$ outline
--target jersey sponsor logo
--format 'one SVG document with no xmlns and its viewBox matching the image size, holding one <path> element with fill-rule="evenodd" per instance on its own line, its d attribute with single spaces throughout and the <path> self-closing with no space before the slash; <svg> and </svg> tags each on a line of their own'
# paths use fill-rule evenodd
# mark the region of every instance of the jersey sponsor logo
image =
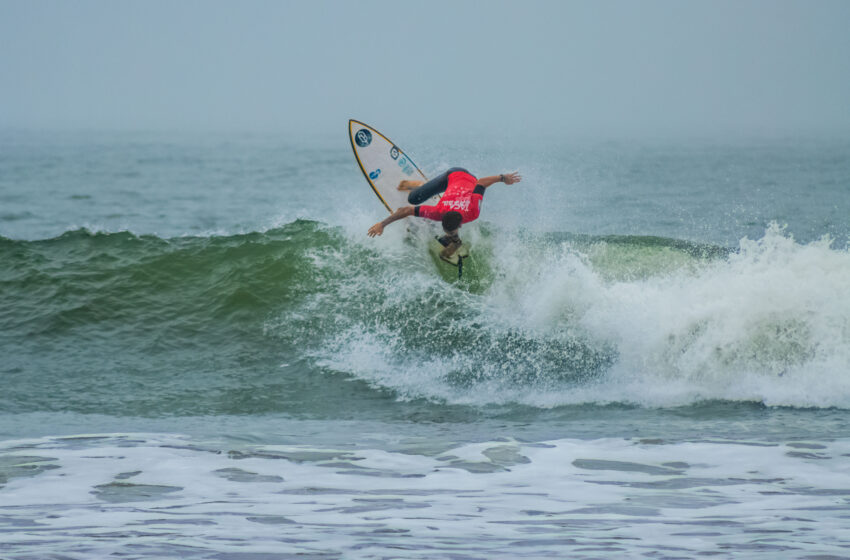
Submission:
<svg viewBox="0 0 850 560">
<path fill-rule="evenodd" d="M 381 173 L 381 169 L 379 168 L 369 173 L 369 177 L 373 180 L 377 179 L 380 175 Z"/>
<path fill-rule="evenodd" d="M 366 129 L 360 129 L 355 135 L 355 141 L 359 147 L 365 147 L 371 144 L 372 139 L 372 135 L 370 131 Z"/>
<path fill-rule="evenodd" d="M 465 198 L 463 199 L 445 200 L 441 201 L 441 205 L 451 210 L 460 211 L 467 211 L 470 206 L 470 202 L 471 202 L 469 198 Z"/>
</svg>

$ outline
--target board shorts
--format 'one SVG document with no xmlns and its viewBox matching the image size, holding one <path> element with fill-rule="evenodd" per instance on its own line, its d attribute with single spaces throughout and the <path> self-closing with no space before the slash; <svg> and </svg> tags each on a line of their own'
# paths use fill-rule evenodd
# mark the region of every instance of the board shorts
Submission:
<svg viewBox="0 0 850 560">
<path fill-rule="evenodd" d="M 478 218 L 485 188 L 477 184 L 477 178 L 463 168 L 453 167 L 445 172 L 412 191 L 408 197 L 408 202 L 416 205 L 414 215 L 420 217 L 437 221 L 441 221 L 443 216 L 450 211 L 458 211 L 462 217 L 462 223 L 467 223 Z M 442 192 L 446 192 L 437 205 L 420 205 L 421 203 Z"/>
</svg>

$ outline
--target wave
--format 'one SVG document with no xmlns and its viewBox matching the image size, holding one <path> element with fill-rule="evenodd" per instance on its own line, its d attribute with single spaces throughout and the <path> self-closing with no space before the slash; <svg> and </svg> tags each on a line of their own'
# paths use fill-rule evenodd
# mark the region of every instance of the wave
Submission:
<svg viewBox="0 0 850 560">
<path fill-rule="evenodd" d="M 485 224 L 467 229 L 474 255 L 465 280 L 456 283 L 427 256 L 417 235 L 389 234 L 375 241 L 318 222 L 299 220 L 275 229 L 242 235 L 170 238 L 75 230 L 45 241 L 0 240 L 0 327 L 7 348 L 26 348 L 12 366 L 23 370 L 38 346 L 46 363 L 75 355 L 77 366 L 97 370 L 116 363 L 103 353 L 139 360 L 170 359 L 167 368 L 197 368 L 197 362 L 176 363 L 171 350 L 191 351 L 194 357 L 230 355 L 224 366 L 214 362 L 205 367 L 227 369 L 227 384 L 248 383 L 257 360 L 305 364 L 298 376 L 341 374 L 401 400 L 421 399 L 455 405 L 521 404 L 535 407 L 619 403 L 652 407 L 678 406 L 716 399 L 799 407 L 850 408 L 850 253 L 833 248 L 829 239 L 801 245 L 778 226 L 771 226 L 760 240 L 744 239 L 736 250 L 658 237 L 543 235 L 504 230 Z M 95 356 L 77 347 L 88 342 L 102 350 Z M 329 385 L 312 386 L 315 401 Z M 159 394 L 172 398 L 168 385 Z"/>
<path fill-rule="evenodd" d="M 3 327 L 8 330 L 23 330 L 30 334 L 49 334 L 59 329 L 98 323 L 129 322 L 136 328 L 155 325 L 158 330 L 169 325 L 191 327 L 226 322 L 229 329 L 243 321 L 256 322 L 256 315 L 286 300 L 294 280 L 298 279 L 311 248 L 326 245 L 331 234 L 309 222 L 295 222 L 283 228 L 265 233 L 203 238 L 191 237 L 164 239 L 149 235 L 138 236 L 128 232 L 106 233 L 82 229 L 68 232 L 56 238 L 42 241 L 17 241 L 0 238 L 0 251 L 5 265 L 0 279 L 7 295 L 5 307 L 18 313 L 6 313 Z"/>
</svg>

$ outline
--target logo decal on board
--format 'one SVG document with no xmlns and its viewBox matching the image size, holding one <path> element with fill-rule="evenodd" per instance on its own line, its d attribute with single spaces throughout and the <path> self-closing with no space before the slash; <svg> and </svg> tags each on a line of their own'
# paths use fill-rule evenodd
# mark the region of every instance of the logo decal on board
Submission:
<svg viewBox="0 0 850 560">
<path fill-rule="evenodd" d="M 372 135 L 370 131 L 366 129 L 360 129 L 355 135 L 355 140 L 358 146 L 363 147 L 370 145 L 372 140 Z"/>
<path fill-rule="evenodd" d="M 369 177 L 373 180 L 377 179 L 380 175 L 381 173 L 381 169 L 379 168 L 369 173 Z"/>
<path fill-rule="evenodd" d="M 398 165 L 406 175 L 412 175 L 414 170 L 413 166 L 409 164 L 409 160 L 404 157 L 396 161 Z"/>
<path fill-rule="evenodd" d="M 393 160 L 394 160 L 398 159 L 399 155 L 399 151 L 397 147 L 393 146 L 390 151 L 390 154 Z"/>
</svg>

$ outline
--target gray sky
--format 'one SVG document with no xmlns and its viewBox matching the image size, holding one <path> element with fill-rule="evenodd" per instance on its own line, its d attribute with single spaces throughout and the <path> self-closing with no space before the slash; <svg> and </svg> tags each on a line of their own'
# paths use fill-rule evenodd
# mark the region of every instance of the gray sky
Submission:
<svg viewBox="0 0 850 560">
<path fill-rule="evenodd" d="M 287 129 L 340 130 L 350 116 L 389 130 L 433 129 L 510 130 L 583 134 L 748 133 L 765 134 L 817 130 L 850 133 L 850 0 L 618 1 L 320 1 L 0 0 L 0 127 Z"/>
</svg>

